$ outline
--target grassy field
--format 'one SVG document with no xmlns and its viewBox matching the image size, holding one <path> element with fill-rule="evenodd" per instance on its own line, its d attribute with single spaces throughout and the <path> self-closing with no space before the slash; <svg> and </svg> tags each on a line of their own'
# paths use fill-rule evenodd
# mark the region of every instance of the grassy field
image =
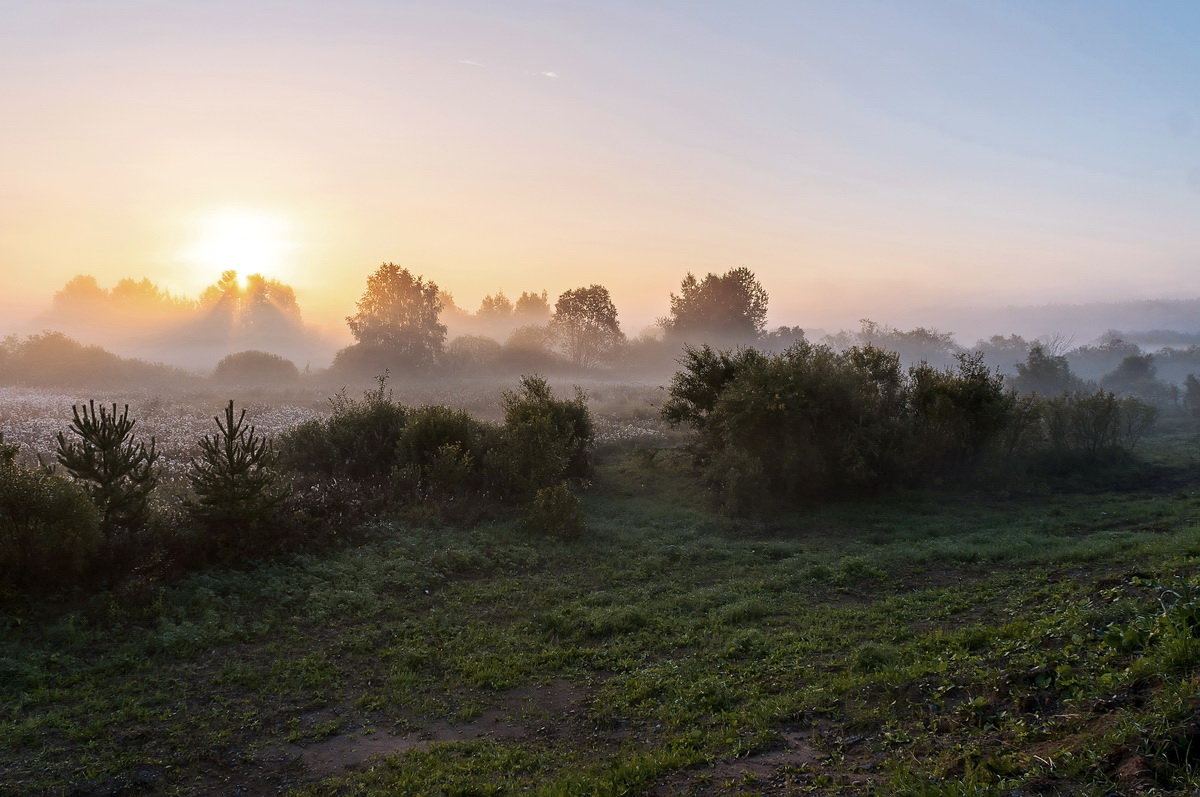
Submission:
<svg viewBox="0 0 1200 797">
<path fill-rule="evenodd" d="M 362 530 L 356 544 L 319 555 L 283 557 L 239 570 L 210 570 L 169 585 L 135 581 L 114 592 L 0 614 L 0 790 L 6 793 L 459 794 L 896 793 L 900 794 L 1195 793 L 1200 787 L 1200 575 L 1200 477 L 1193 467 L 1199 439 L 1192 429 L 1174 428 L 1150 441 L 1147 464 L 1106 485 L 888 494 L 870 500 L 811 506 L 761 523 L 717 518 L 681 454 L 612 441 L 599 451 L 597 476 L 584 495 L 590 533 L 571 541 L 531 538 L 506 521 L 471 529 L 415 528 L 384 520 Z"/>
</svg>

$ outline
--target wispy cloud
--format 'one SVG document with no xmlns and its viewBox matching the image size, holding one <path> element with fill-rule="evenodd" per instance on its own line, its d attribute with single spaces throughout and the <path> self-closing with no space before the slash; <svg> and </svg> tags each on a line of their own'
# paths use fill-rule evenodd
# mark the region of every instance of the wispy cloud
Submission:
<svg viewBox="0 0 1200 797">
<path fill-rule="evenodd" d="M 479 62 L 468 59 L 459 59 L 457 63 L 470 66 L 484 66 Z"/>
<path fill-rule="evenodd" d="M 558 78 L 559 76 L 557 72 L 551 71 L 544 71 L 540 73 L 543 77 L 552 78 Z"/>
</svg>

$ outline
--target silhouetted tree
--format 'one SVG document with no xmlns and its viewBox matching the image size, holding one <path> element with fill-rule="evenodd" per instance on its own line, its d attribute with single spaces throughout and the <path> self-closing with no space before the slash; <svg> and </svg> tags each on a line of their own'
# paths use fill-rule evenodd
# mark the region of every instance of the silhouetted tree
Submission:
<svg viewBox="0 0 1200 797">
<path fill-rule="evenodd" d="M 504 294 L 502 290 L 493 295 L 488 295 L 483 298 L 479 309 L 476 315 L 482 319 L 507 319 L 513 314 L 513 303 Z"/>
<path fill-rule="evenodd" d="M 379 355 L 384 359 L 414 366 L 430 365 L 441 353 L 447 330 L 438 320 L 442 306 L 438 286 L 393 263 L 384 263 L 368 278 L 367 289 L 357 304 L 358 312 L 348 317 L 347 322 L 360 347 L 357 357 Z"/>
<path fill-rule="evenodd" d="M 1015 364 L 1017 374 L 1012 380 L 1013 388 L 1019 393 L 1052 397 L 1080 388 L 1080 381 L 1071 372 L 1066 356 L 1048 353 L 1042 343 L 1035 343 L 1030 346 L 1025 362 Z"/>
<path fill-rule="evenodd" d="M 1193 374 L 1188 374 L 1185 379 L 1184 384 L 1183 406 L 1194 417 L 1200 418 L 1200 380 Z"/>
<path fill-rule="evenodd" d="M 569 359 L 576 364 L 586 367 L 595 365 L 611 357 L 625 340 L 617 319 L 617 311 L 606 288 L 598 284 L 587 287 L 568 290 L 561 295 L 555 305 L 555 313 L 550 323 L 550 331 Z"/>
<path fill-rule="evenodd" d="M 513 313 L 520 318 L 523 323 L 539 323 L 547 321 L 551 316 L 551 310 L 548 300 L 548 293 L 544 290 L 539 293 L 523 292 L 514 304 Z"/>
<path fill-rule="evenodd" d="M 682 280 L 680 295 L 670 294 L 671 311 L 669 316 L 660 320 L 660 324 L 672 335 L 693 340 L 747 340 L 757 338 L 764 331 L 768 301 L 768 294 L 748 268 L 737 267 L 720 276 L 709 272 L 701 281 L 689 272 Z"/>
</svg>

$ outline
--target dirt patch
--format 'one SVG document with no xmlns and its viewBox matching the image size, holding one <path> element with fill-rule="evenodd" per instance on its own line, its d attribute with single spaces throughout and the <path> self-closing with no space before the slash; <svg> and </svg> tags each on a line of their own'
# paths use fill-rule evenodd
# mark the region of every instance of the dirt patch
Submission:
<svg viewBox="0 0 1200 797">
<path fill-rule="evenodd" d="M 707 767 L 695 768 L 669 776 L 659 781 L 648 793 L 657 797 L 682 794 L 704 794 L 745 793 L 747 788 L 758 794 L 791 794 L 801 789 L 810 789 L 816 785 L 861 786 L 865 788 L 878 782 L 877 777 L 871 774 L 872 764 L 858 761 L 851 751 L 861 743 L 861 736 L 835 743 L 823 736 L 817 728 L 780 731 L 781 743 L 772 749 L 742 758 L 719 761 Z M 822 750 L 822 745 L 837 749 L 838 755 L 832 756 Z M 815 739 L 820 735 L 822 739 L 819 747 Z"/>
<path fill-rule="evenodd" d="M 346 769 L 362 765 L 374 757 L 398 755 L 413 750 L 425 749 L 434 743 L 471 741 L 478 738 L 517 739 L 545 732 L 552 722 L 573 713 L 586 697 L 584 691 L 560 678 L 547 684 L 520 688 L 503 693 L 495 705 L 468 722 L 436 720 L 411 733 L 396 735 L 379 732 L 340 735 L 305 745 L 288 745 L 280 752 L 301 762 L 309 773 L 323 777 L 339 774 Z"/>
</svg>

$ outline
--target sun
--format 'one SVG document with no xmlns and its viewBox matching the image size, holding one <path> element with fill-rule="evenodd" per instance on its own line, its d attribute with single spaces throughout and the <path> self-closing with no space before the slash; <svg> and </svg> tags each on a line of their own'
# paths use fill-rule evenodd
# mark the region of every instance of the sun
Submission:
<svg viewBox="0 0 1200 797">
<path fill-rule="evenodd" d="M 213 274 L 231 270 L 237 271 L 243 277 L 248 274 L 258 274 L 279 279 L 287 276 L 288 258 L 294 248 L 292 237 L 292 226 L 286 216 L 278 213 L 250 208 L 224 207 L 205 213 L 197 219 L 193 241 L 187 250 L 187 261 L 207 279 Z"/>
</svg>

